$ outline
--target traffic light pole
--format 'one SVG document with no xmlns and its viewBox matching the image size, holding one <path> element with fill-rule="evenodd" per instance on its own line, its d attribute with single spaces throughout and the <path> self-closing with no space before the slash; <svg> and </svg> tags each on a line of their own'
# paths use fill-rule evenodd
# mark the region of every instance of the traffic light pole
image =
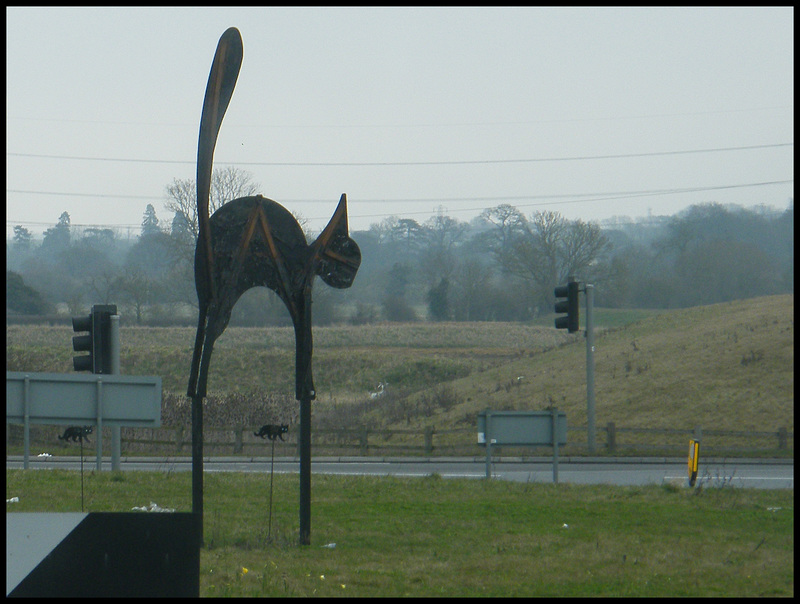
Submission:
<svg viewBox="0 0 800 604">
<path fill-rule="evenodd" d="M 110 363 L 110 374 L 115 375 L 120 375 L 120 350 L 119 315 L 115 314 L 109 316 L 110 325 L 109 330 L 109 341 L 110 349 L 109 353 Z M 121 450 L 121 426 L 111 426 L 111 457 L 112 471 L 118 471 L 122 468 L 120 466 Z"/>
<path fill-rule="evenodd" d="M 593 309 L 594 285 L 586 283 L 583 290 L 586 297 L 586 329 L 585 333 L 586 343 L 587 403 L 587 440 L 589 453 L 595 453 L 596 447 L 594 376 L 594 338 Z M 558 329 L 567 329 L 570 334 L 579 331 L 579 284 L 573 276 L 569 276 L 567 285 L 557 286 L 554 290 L 555 303 L 554 307 L 555 313 L 567 313 L 555 318 L 554 326 Z"/>
<path fill-rule="evenodd" d="M 593 293 L 594 285 L 585 283 L 586 305 L 586 363 L 587 385 L 587 407 L 588 439 L 588 452 L 594 454 L 596 449 L 595 434 L 596 436 L 595 421 L 595 403 L 594 380 L 594 353 L 595 349 L 594 342 L 593 313 Z"/>
<path fill-rule="evenodd" d="M 73 350 L 77 352 L 88 352 L 89 355 L 73 357 L 73 366 L 76 371 L 89 371 L 96 374 L 118 375 L 120 371 L 119 356 L 119 317 L 116 305 L 93 305 L 89 315 L 72 319 L 73 330 L 78 333 L 86 331 L 89 335 L 79 335 L 72 338 Z M 119 427 L 111 427 L 112 459 L 112 470 L 120 470 L 120 460 L 121 440 Z M 96 427 L 97 449 L 97 471 L 102 470 L 102 443 L 103 431 L 102 418 L 98 415 Z M 96 383 L 96 395 L 98 402 L 102 400 L 102 380 L 98 379 Z"/>
</svg>

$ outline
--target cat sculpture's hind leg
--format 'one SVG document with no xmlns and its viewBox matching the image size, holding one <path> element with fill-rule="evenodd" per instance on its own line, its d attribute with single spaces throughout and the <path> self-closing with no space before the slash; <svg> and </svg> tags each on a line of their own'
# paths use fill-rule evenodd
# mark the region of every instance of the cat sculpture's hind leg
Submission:
<svg viewBox="0 0 800 604">
<path fill-rule="evenodd" d="M 187 393 L 188 397 L 194 397 L 198 391 L 198 381 L 206 331 L 207 307 L 201 304 L 200 306 L 198 323 L 194 348 Z"/>
</svg>

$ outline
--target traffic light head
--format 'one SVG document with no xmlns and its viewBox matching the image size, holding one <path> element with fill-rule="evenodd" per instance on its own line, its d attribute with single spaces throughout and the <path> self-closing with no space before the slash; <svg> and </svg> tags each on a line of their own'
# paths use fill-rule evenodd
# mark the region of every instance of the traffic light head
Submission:
<svg viewBox="0 0 800 604">
<path fill-rule="evenodd" d="M 73 337 L 73 350 L 77 352 L 88 352 L 88 355 L 78 356 L 73 357 L 73 366 L 76 371 L 95 371 L 95 361 L 93 337 L 93 314 L 83 317 L 73 317 L 72 322 L 74 332 L 88 332 L 88 335 L 78 335 Z"/>
<path fill-rule="evenodd" d="M 76 371 L 90 371 L 94 373 L 111 373 L 110 316 L 116 314 L 116 305 L 94 305 L 89 316 L 72 318 L 74 332 L 88 332 L 88 334 L 73 336 L 73 350 L 77 352 L 88 352 L 88 355 L 77 356 L 73 357 L 73 366 Z"/>
<path fill-rule="evenodd" d="M 556 313 L 566 313 L 566 315 L 556 317 L 555 322 L 555 327 L 559 329 L 567 329 L 570 334 L 579 330 L 579 283 L 571 279 L 567 285 L 559 286 L 554 289 L 554 294 L 557 300 L 554 309 Z M 559 301 L 558 298 L 565 298 Z"/>
</svg>

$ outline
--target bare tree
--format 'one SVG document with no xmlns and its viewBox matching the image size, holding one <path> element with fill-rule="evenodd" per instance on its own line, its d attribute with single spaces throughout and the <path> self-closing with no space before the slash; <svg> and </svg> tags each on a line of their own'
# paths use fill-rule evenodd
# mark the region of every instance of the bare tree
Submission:
<svg viewBox="0 0 800 604">
<path fill-rule="evenodd" d="M 210 193 L 210 212 L 212 213 L 217 209 L 226 203 L 235 199 L 248 196 L 257 195 L 262 189 L 261 185 L 252 181 L 252 174 L 229 165 L 228 167 L 214 170 L 212 177 Z"/>
<path fill-rule="evenodd" d="M 369 228 L 369 232 L 374 236 L 376 241 L 379 245 L 392 242 L 396 239 L 395 232 L 398 227 L 398 218 L 395 214 L 384 219 L 379 223 L 372 223 Z"/>
<path fill-rule="evenodd" d="M 515 238 L 508 253 L 500 260 L 505 262 L 505 268 L 510 272 L 542 288 L 546 288 L 548 284 L 553 284 L 559 279 L 559 261 L 561 257 L 560 249 L 567 227 L 567 221 L 556 211 L 535 212 L 524 228 L 524 234 Z"/>
<path fill-rule="evenodd" d="M 458 258 L 455 251 L 440 247 L 433 246 L 429 246 L 420 253 L 418 260 L 419 273 L 421 282 L 426 283 L 428 288 L 434 287 L 444 279 L 449 282 L 453 279 L 458 266 Z"/>
<path fill-rule="evenodd" d="M 514 237 L 524 232 L 527 222 L 524 215 L 515 207 L 508 204 L 503 204 L 484 210 L 479 216 L 497 228 L 495 232 L 496 238 L 496 245 L 492 247 L 498 255 L 506 252 Z"/>
<path fill-rule="evenodd" d="M 610 248 L 610 243 L 597 224 L 586 223 L 581 220 L 571 222 L 565 233 L 562 248 L 562 265 L 563 271 L 560 277 L 564 278 L 571 274 L 576 274 L 590 266 L 605 254 Z"/>
<path fill-rule="evenodd" d="M 450 250 L 458 243 L 459 243 L 469 229 L 469 225 L 444 214 L 441 207 L 439 213 L 426 221 L 425 226 L 425 235 L 429 247 L 433 247 L 442 250 Z"/>
<path fill-rule="evenodd" d="M 457 292 L 454 302 L 455 311 L 457 319 L 469 321 L 481 320 L 485 318 L 480 315 L 481 306 L 485 301 L 486 295 L 491 285 L 492 269 L 475 258 L 466 258 L 461 264 L 456 274 L 456 288 Z"/>
<path fill-rule="evenodd" d="M 535 212 L 526 223 L 523 234 L 517 235 L 513 238 L 507 253 L 498 255 L 497 259 L 508 272 L 529 282 L 538 293 L 544 305 L 551 305 L 553 301 L 553 288 L 560 283 L 565 281 L 569 275 L 579 276 L 587 271 L 610 249 L 610 244 L 597 225 L 585 223 L 579 220 L 571 222 L 562 217 L 557 211 Z"/>
<path fill-rule="evenodd" d="M 166 186 L 166 192 L 167 200 L 163 203 L 167 209 L 182 216 L 187 228 L 196 238 L 198 233 L 197 216 L 197 203 L 196 184 L 195 180 L 189 179 L 173 179 L 172 183 Z"/>
<path fill-rule="evenodd" d="M 145 308 L 152 303 L 157 285 L 157 281 L 154 277 L 146 275 L 140 268 L 126 268 L 123 275 L 121 275 L 116 283 L 117 291 L 126 296 L 129 305 L 132 306 L 136 316 L 136 324 L 141 325 Z"/>
<path fill-rule="evenodd" d="M 119 290 L 119 281 L 120 277 L 116 268 L 108 268 L 108 269 L 92 274 L 88 277 L 88 284 L 94 299 L 100 300 L 104 304 L 110 304 Z"/>
<path fill-rule="evenodd" d="M 174 179 L 166 188 L 166 200 L 163 205 L 169 210 L 180 216 L 180 224 L 186 236 L 181 235 L 174 237 L 175 251 L 178 257 L 189 262 L 193 262 L 196 241 L 198 232 L 196 181 L 191 179 Z M 261 189 L 261 185 L 252 181 L 252 174 L 230 166 L 222 169 L 215 169 L 212 174 L 209 204 L 209 212 L 212 214 L 224 204 L 235 199 L 258 194 Z"/>
<path fill-rule="evenodd" d="M 261 190 L 261 186 L 257 183 L 252 182 L 252 174 L 230 166 L 222 169 L 214 169 L 211 182 L 209 205 L 209 211 L 211 215 L 224 204 L 237 198 L 255 195 Z M 172 183 L 166 187 L 166 193 L 167 199 L 164 204 L 167 209 L 176 213 L 180 212 L 185 218 L 190 230 L 196 240 L 198 230 L 196 181 L 191 179 L 173 179 Z"/>
</svg>

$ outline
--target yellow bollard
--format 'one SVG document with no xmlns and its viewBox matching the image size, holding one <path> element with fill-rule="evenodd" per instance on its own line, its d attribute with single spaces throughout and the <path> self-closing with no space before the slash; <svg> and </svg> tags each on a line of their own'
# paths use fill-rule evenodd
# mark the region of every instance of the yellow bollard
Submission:
<svg viewBox="0 0 800 604">
<path fill-rule="evenodd" d="M 690 441 L 688 461 L 689 486 L 694 486 L 697 478 L 699 457 L 699 440 L 691 439 Z"/>
</svg>

